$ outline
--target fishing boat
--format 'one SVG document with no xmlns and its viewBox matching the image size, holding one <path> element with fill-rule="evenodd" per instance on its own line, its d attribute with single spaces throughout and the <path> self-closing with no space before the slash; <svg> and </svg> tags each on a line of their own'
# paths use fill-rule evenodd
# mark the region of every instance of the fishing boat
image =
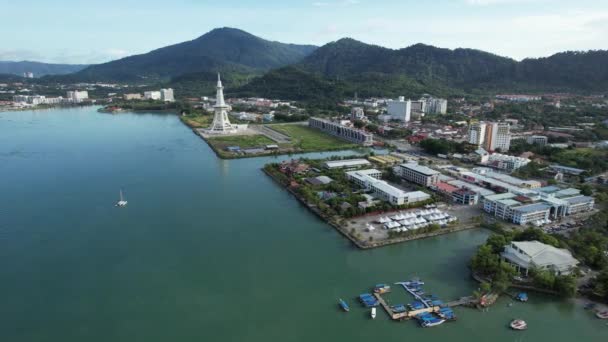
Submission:
<svg viewBox="0 0 608 342">
<path fill-rule="evenodd" d="M 343 299 L 339 299 L 338 304 L 339 302 L 339 305 L 342 309 L 343 311 L 348 312 L 349 312 L 350 309 L 348 305 Z"/>
<path fill-rule="evenodd" d="M 596 317 L 600 318 L 601 319 L 608 319 L 608 311 L 599 311 L 597 312 L 596 313 Z"/>
<path fill-rule="evenodd" d="M 376 318 L 376 309 L 377 308 L 373 307 L 371 309 L 371 318 L 374 319 Z"/>
<path fill-rule="evenodd" d="M 519 319 L 515 319 L 510 322 L 510 328 L 514 330 L 526 330 L 527 328 L 527 323 L 523 320 Z"/>
<path fill-rule="evenodd" d="M 116 204 L 115 206 L 120 207 L 126 207 L 128 202 L 124 199 L 122 191 L 122 188 L 120 191 L 120 199 Z"/>
</svg>

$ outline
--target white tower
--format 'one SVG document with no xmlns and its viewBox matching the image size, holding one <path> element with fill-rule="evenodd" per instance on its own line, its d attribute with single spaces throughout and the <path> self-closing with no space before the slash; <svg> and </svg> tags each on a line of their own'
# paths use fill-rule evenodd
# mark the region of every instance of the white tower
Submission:
<svg viewBox="0 0 608 342">
<path fill-rule="evenodd" d="M 214 115 L 214 119 L 210 128 L 209 129 L 209 133 L 218 133 L 222 134 L 231 133 L 235 133 L 237 130 L 235 126 L 230 123 L 227 112 L 229 108 L 229 106 L 225 104 L 223 92 L 223 88 L 220 77 L 218 72 L 217 92 L 216 97 L 216 103 L 214 107 L 215 114 Z"/>
</svg>

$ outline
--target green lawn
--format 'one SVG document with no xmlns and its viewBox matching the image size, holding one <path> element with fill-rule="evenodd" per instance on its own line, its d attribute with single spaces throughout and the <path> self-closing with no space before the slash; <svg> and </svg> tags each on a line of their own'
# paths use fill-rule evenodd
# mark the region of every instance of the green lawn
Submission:
<svg viewBox="0 0 608 342">
<path fill-rule="evenodd" d="M 357 145 L 340 139 L 307 126 L 296 124 L 289 125 L 269 125 L 268 127 L 291 137 L 293 141 L 293 146 L 300 149 L 304 152 L 313 151 L 336 150 L 353 148 L 359 146 Z"/>
<path fill-rule="evenodd" d="M 263 135 L 239 135 L 237 136 L 228 136 L 208 138 L 208 142 L 218 149 L 223 150 L 229 146 L 240 146 L 242 149 L 247 148 L 259 147 L 263 147 L 270 144 L 275 144 L 275 142 L 267 137 Z"/>
</svg>

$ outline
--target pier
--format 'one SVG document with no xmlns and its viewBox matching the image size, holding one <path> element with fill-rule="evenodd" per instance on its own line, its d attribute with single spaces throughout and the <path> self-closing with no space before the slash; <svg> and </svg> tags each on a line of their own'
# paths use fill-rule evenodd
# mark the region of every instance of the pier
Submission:
<svg viewBox="0 0 608 342">
<path fill-rule="evenodd" d="M 395 284 L 402 285 L 405 290 L 409 293 L 417 300 L 421 302 L 426 307 L 416 310 L 410 310 L 403 312 L 394 312 L 391 307 L 384 299 L 381 294 L 377 293 L 373 294 L 390 318 L 397 321 L 408 320 L 414 318 L 418 315 L 425 313 L 437 313 L 444 307 L 469 306 L 477 305 L 479 301 L 472 296 L 462 297 L 456 300 L 450 301 L 441 305 L 434 305 L 428 300 L 416 293 L 407 286 L 405 282 L 400 282 Z"/>
</svg>

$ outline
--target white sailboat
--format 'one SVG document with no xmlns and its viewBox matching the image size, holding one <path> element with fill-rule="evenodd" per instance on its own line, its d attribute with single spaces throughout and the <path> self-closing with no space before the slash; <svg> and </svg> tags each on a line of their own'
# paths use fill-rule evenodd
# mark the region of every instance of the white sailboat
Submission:
<svg viewBox="0 0 608 342">
<path fill-rule="evenodd" d="M 371 318 L 374 319 L 376 318 L 376 309 L 377 308 L 373 307 L 371 309 Z"/>
<path fill-rule="evenodd" d="M 116 204 L 115 206 L 120 207 L 126 207 L 128 202 L 124 199 L 122 191 L 122 188 L 120 191 L 120 199 Z"/>
</svg>

